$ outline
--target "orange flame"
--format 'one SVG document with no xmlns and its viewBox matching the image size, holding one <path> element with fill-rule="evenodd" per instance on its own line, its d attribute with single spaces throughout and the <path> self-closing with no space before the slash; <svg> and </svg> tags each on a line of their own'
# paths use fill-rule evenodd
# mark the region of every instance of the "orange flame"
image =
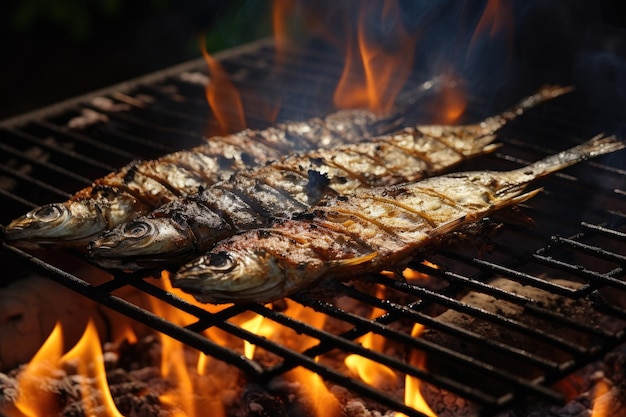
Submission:
<svg viewBox="0 0 626 417">
<path fill-rule="evenodd" d="M 20 389 L 19 388 L 18 398 L 14 405 L 23 414 L 28 417 L 37 417 L 56 410 L 60 411 L 59 406 L 56 402 L 54 394 L 40 389 L 40 381 L 52 374 L 53 370 L 58 368 L 58 363 L 61 357 L 63 348 L 63 338 L 62 329 L 59 322 L 55 327 L 47 339 L 29 363 L 19 375 L 17 379 Z"/>
<path fill-rule="evenodd" d="M 597 381 L 593 391 L 593 405 L 592 412 L 590 417 L 607 417 L 615 415 L 611 411 L 611 395 L 609 394 L 610 388 L 609 384 L 606 379 L 602 378 Z"/>
<path fill-rule="evenodd" d="M 358 355 L 353 354 L 347 356 L 344 361 L 346 365 L 351 371 L 359 376 L 363 381 L 372 386 L 384 389 L 392 388 L 397 385 L 398 381 L 396 374 L 393 370 L 386 366 Z M 372 350 L 381 352 L 384 348 L 385 338 L 378 334 L 370 332 L 358 339 L 363 347 Z M 373 308 L 372 312 L 370 316 L 373 320 L 387 312 L 379 308 Z M 377 292 L 377 298 L 384 298 L 384 288 L 379 286 Z"/>
<path fill-rule="evenodd" d="M 222 402 L 219 378 L 208 372 L 210 359 L 203 353 L 196 353 L 186 348 L 184 344 L 161 333 L 161 375 L 171 383 L 174 388 L 159 396 L 160 401 L 168 407 L 173 416 L 180 417 L 199 417 L 209 408 L 215 417 L 225 416 L 225 411 Z M 180 310 L 165 302 L 151 298 L 152 312 L 180 326 L 188 325 L 197 319 L 193 316 Z M 161 278 L 157 282 L 164 290 L 198 307 L 210 312 L 221 311 L 230 305 L 218 305 L 203 304 L 195 300 L 193 296 L 171 286 L 168 271 L 162 271 Z M 211 329 L 204 332 L 209 337 L 215 335 L 219 338 L 219 330 Z"/>
<path fill-rule="evenodd" d="M 436 97 L 432 107 L 433 119 L 432 123 L 449 124 L 457 123 L 466 110 L 468 99 L 466 91 L 459 85 L 446 85 L 448 84 L 442 86 Z"/>
<path fill-rule="evenodd" d="M 283 66 L 285 62 L 288 40 L 290 31 L 288 27 L 287 22 L 291 20 L 295 9 L 295 4 L 293 0 L 274 0 L 272 11 L 272 23 L 274 35 L 274 43 L 276 50 L 276 64 L 278 68 L 284 67 Z"/>
<path fill-rule="evenodd" d="M 83 407 L 85 415 L 96 415 L 106 417 L 123 417 L 115 405 L 108 386 L 100 340 L 94 323 L 90 319 L 81 338 L 71 350 L 61 357 L 63 346 L 62 330 L 60 324 L 56 325 L 53 331 L 30 362 L 18 377 L 19 391 L 18 399 L 14 405 L 20 412 L 29 417 L 34 417 L 44 415 L 52 415 L 60 412 L 60 405 L 57 396 L 44 388 L 46 378 L 53 378 L 53 372 L 68 363 L 75 364 L 78 372 L 81 377 L 79 381 Z"/>
<path fill-rule="evenodd" d="M 100 416 L 123 417 L 117 409 L 110 392 L 107 381 L 100 341 L 97 330 L 93 321 L 89 320 L 87 327 L 83 335 L 77 344 L 60 359 L 63 364 L 72 361 L 77 362 L 79 375 L 86 377 L 81 379 L 80 385 L 83 402 L 84 411 L 86 416 L 96 415 Z M 95 382 L 95 387 L 90 386 Z M 99 402 L 95 400 L 99 397 Z"/>
<path fill-rule="evenodd" d="M 205 90 L 206 98 L 219 126 L 219 131 L 214 134 L 226 134 L 232 132 L 240 131 L 246 128 L 246 123 L 243 106 L 240 95 L 227 73 L 218 61 L 211 56 L 206 49 L 206 42 L 203 37 L 200 37 L 200 45 L 202 54 L 207 64 L 211 78 Z"/>
<path fill-rule="evenodd" d="M 298 367 L 286 374 L 286 376 L 299 382 L 302 387 L 301 393 L 308 401 L 316 417 L 332 417 L 341 415 L 341 405 L 337 399 L 328 389 L 319 375 L 304 368 Z"/>
<path fill-rule="evenodd" d="M 506 32 L 507 39 L 512 43 L 513 35 L 513 30 L 514 24 L 512 3 L 508 0 L 488 0 L 487 4 L 483 13 L 481 16 L 471 39 L 471 45 L 475 45 L 478 39 L 483 33 L 488 32 L 490 38 L 493 38 L 502 32 Z"/>
<path fill-rule="evenodd" d="M 427 279 L 430 278 L 430 275 L 414 270 L 410 268 L 405 268 L 402 272 L 402 274 L 405 279 L 410 281 L 413 280 Z M 428 261 L 425 260 L 421 262 L 421 264 L 434 269 L 439 269 L 439 266 Z"/>
<path fill-rule="evenodd" d="M 382 6 L 382 11 L 378 2 L 363 2 L 359 13 L 358 32 L 356 46 L 349 40 L 345 67 L 338 85 L 334 94 L 334 104 L 340 108 L 368 108 L 373 111 L 384 113 L 392 109 L 396 97 L 409 76 L 413 62 L 415 41 L 404 29 L 401 23 L 393 25 L 394 50 L 390 51 L 389 43 L 384 45 L 371 41 L 368 37 L 367 29 L 369 20 L 374 16 L 379 16 L 384 20 L 400 21 L 400 9 L 395 1 L 387 0 Z"/>
<path fill-rule="evenodd" d="M 422 413 L 430 417 L 438 417 L 427 404 L 420 391 L 420 380 L 416 378 L 407 375 L 405 382 L 405 404 Z M 425 354 L 420 351 L 413 351 L 410 358 L 411 364 L 420 369 L 424 369 L 425 363 Z M 424 326 L 416 322 L 410 335 L 413 337 L 418 337 L 424 331 Z M 397 414 L 397 416 L 405 416 L 402 414 Z"/>
</svg>

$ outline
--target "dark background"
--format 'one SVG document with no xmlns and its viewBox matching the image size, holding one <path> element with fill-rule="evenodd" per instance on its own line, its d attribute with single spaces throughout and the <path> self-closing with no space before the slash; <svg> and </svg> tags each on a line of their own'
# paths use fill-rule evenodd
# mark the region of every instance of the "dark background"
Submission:
<svg viewBox="0 0 626 417">
<path fill-rule="evenodd" d="M 270 1 L 244 0 L 151 0 L 135 1 L 113 0 L 21 0 L 0 5 L 0 120 L 68 98 L 199 57 L 198 36 L 204 32 L 208 51 L 212 53 L 271 34 Z M 434 75 L 451 67 L 473 87 L 491 93 L 516 86 L 524 93 L 542 83 L 573 84 L 587 93 L 599 107 L 608 102 L 612 107 L 626 103 L 626 2 L 621 0 L 550 0 L 500 1 L 512 5 L 513 18 L 501 32 L 489 37 L 488 31 L 474 39 L 473 32 L 487 4 L 487 0 L 399 0 L 404 12 L 403 21 L 408 28 L 419 36 L 416 66 L 425 73 Z M 318 23 L 341 30 L 342 20 L 335 18 L 341 14 L 356 16 L 355 0 L 293 0 L 301 9 L 310 14 L 314 9 L 321 18 Z M 383 37 L 388 28 L 380 27 L 378 31 Z"/>
<path fill-rule="evenodd" d="M 135 1 L 113 0 L 23 0 L 12 2 L 3 1 L 0 11 L 0 119 L 25 112 L 164 68 L 201 56 L 198 40 L 199 33 L 204 33 L 207 41 L 207 51 L 214 52 L 269 35 L 271 31 L 268 2 L 239 0 L 223 1 L 199 1 L 151 0 Z"/>
</svg>

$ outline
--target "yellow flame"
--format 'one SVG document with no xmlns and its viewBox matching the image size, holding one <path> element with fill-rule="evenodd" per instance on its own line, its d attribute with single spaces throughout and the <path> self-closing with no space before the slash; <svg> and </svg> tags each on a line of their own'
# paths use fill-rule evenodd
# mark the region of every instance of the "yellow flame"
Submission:
<svg viewBox="0 0 626 417">
<path fill-rule="evenodd" d="M 337 399 L 328 389 L 319 375 L 304 368 L 299 367 L 286 374 L 288 378 L 298 381 L 302 387 L 301 393 L 307 400 L 314 412 L 315 417 L 332 417 L 341 415 L 341 405 Z"/>
<path fill-rule="evenodd" d="M 420 391 L 420 380 L 411 376 L 407 375 L 405 382 L 405 404 L 410 407 L 430 417 L 437 417 L 436 413 L 434 413 L 423 397 Z M 411 353 L 410 361 L 412 365 L 420 369 L 424 369 L 425 361 L 425 354 L 419 351 L 415 351 Z M 411 335 L 418 338 L 424 329 L 423 325 L 416 323 L 413 328 Z M 397 416 L 404 416 L 404 414 L 397 414 Z"/>
<path fill-rule="evenodd" d="M 78 374 L 86 378 L 80 378 L 80 385 L 85 415 L 89 416 L 96 415 L 104 417 L 123 417 L 123 415 L 118 411 L 111 395 L 107 381 L 101 344 L 96 327 L 92 320 L 89 320 L 87 327 L 83 335 L 77 344 L 61 358 L 61 363 L 74 362 L 78 363 Z"/>
<path fill-rule="evenodd" d="M 363 381 L 372 386 L 382 389 L 387 389 L 392 388 L 397 385 L 398 381 L 396 373 L 388 367 L 364 357 L 354 354 L 347 356 L 344 360 L 345 365 Z M 358 340 L 364 348 L 377 351 L 383 351 L 385 342 L 385 338 L 378 334 L 371 332 L 358 339 Z M 369 317 L 374 319 L 387 312 L 385 310 L 374 307 Z M 377 298 L 384 298 L 384 287 L 379 286 L 377 290 Z"/>
<path fill-rule="evenodd" d="M 52 332 L 39 350 L 19 375 L 17 379 L 19 388 L 18 397 L 14 405 L 18 410 L 28 417 L 37 417 L 53 411 L 58 408 L 55 397 L 53 393 L 41 390 L 40 386 L 42 379 L 50 376 L 53 370 L 57 369 L 59 360 L 62 354 L 63 346 L 63 335 L 61 326 L 58 321 Z"/>
<path fill-rule="evenodd" d="M 393 35 L 396 39 L 397 50 L 391 51 L 385 46 L 372 41 L 368 37 L 367 31 L 368 27 L 367 21 L 375 16 L 392 21 L 399 21 L 400 9 L 396 1 L 388 0 L 382 3 L 376 2 L 363 2 L 359 11 L 359 16 L 357 40 L 353 46 L 349 40 L 346 56 L 346 63 L 340 80 L 335 91 L 333 99 L 336 106 L 340 108 L 357 108 L 364 107 L 381 113 L 388 112 L 393 106 L 395 99 L 411 72 L 415 48 L 415 38 L 409 35 L 400 24 L 394 24 Z M 356 76 L 362 73 L 362 78 Z"/>
</svg>

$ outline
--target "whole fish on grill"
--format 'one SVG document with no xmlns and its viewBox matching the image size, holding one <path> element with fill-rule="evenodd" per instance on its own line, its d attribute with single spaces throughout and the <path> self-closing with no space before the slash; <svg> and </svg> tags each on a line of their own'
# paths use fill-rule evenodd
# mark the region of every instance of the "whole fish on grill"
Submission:
<svg viewBox="0 0 626 417">
<path fill-rule="evenodd" d="M 235 302 L 269 302 L 303 289 L 324 277 L 353 278 L 363 274 L 402 267 L 412 254 L 453 232 L 501 209 L 525 201 L 539 193 L 540 189 L 523 193 L 530 182 L 583 160 L 624 148 L 624 143 L 613 138 L 600 135 L 581 145 L 546 158 L 523 168 L 505 172 L 485 171 L 455 173 L 431 178 L 408 184 L 359 190 L 352 195 L 329 197 L 307 212 L 292 219 L 278 220 L 270 227 L 247 231 L 220 242 L 204 255 L 180 268 L 172 278 L 172 285 L 196 296 L 199 301 L 212 303 Z"/>
<path fill-rule="evenodd" d="M 11 222 L 4 230 L 5 240 L 23 246 L 72 246 L 83 247 L 105 230 L 130 221 L 186 194 L 192 194 L 205 187 L 227 178 L 236 171 L 247 167 L 260 165 L 294 150 L 307 150 L 319 147 L 332 148 L 344 143 L 352 143 L 368 138 L 371 126 L 386 126 L 385 120 L 367 111 L 341 111 L 322 119 L 314 119 L 303 122 L 287 123 L 260 131 L 245 130 L 234 135 L 211 138 L 204 144 L 188 151 L 180 151 L 155 160 L 131 163 L 117 172 L 95 181 L 93 185 L 78 192 L 69 200 L 63 203 L 44 205 Z M 566 87 L 545 87 L 535 94 L 526 98 L 513 108 L 474 125 L 460 126 L 421 126 L 416 129 L 424 134 L 439 138 L 452 136 L 469 140 L 473 137 L 491 134 L 523 113 L 526 109 L 572 90 Z"/>
<path fill-rule="evenodd" d="M 452 136 L 436 137 L 423 135 L 416 129 L 405 129 L 404 131 L 379 138 L 376 141 L 342 146 L 331 150 L 320 150 L 288 157 L 255 170 L 240 171 L 230 179 L 213 185 L 196 194 L 184 197 L 164 205 L 148 215 L 118 226 L 104 233 L 89 245 L 89 254 L 96 263 L 103 267 L 128 270 L 163 268 L 182 263 L 202 254 L 216 242 L 242 230 L 264 227 L 275 217 L 288 217 L 294 213 L 305 211 L 317 202 L 326 193 L 348 194 L 361 187 L 385 186 L 412 181 L 439 173 L 464 160 L 495 150 L 499 146 L 490 143 L 496 138 L 492 134 L 473 138 Z"/>
<path fill-rule="evenodd" d="M 91 240 L 105 230 L 129 221 L 185 194 L 198 192 L 199 187 L 205 187 L 228 177 L 238 170 L 248 167 L 261 165 L 296 150 L 308 150 L 320 147 L 333 147 L 347 143 L 354 143 L 389 130 L 389 126 L 395 126 L 398 115 L 380 116 L 366 110 L 342 110 L 323 118 L 315 118 L 304 121 L 282 123 L 263 130 L 245 130 L 231 135 L 207 138 L 200 146 L 166 155 L 156 160 L 134 161 L 119 170 L 95 181 L 92 185 L 77 192 L 68 201 L 41 206 L 13 221 L 4 229 L 4 237 L 8 242 L 25 247 L 50 246 L 65 246 L 84 247 Z"/>
</svg>

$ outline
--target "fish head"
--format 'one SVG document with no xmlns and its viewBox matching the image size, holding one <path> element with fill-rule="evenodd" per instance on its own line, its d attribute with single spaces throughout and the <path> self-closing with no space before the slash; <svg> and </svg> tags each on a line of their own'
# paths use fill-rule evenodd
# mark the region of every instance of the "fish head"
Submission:
<svg viewBox="0 0 626 417">
<path fill-rule="evenodd" d="M 128 223 L 123 224 L 103 233 L 90 243 L 88 248 L 90 258 L 99 265 L 106 268 L 129 270 L 136 270 L 162 268 L 180 259 L 184 261 L 190 258 L 189 254 L 194 248 L 194 235 L 189 229 L 169 218 L 154 218 L 142 217 Z"/>
<path fill-rule="evenodd" d="M 269 302 L 285 296 L 285 288 L 288 284 L 288 275 L 276 256 L 261 249 L 233 249 L 226 251 L 211 251 L 180 268 L 172 277 L 172 285 L 192 294 L 196 299 L 202 302 L 213 303 Z"/>
<path fill-rule="evenodd" d="M 80 246 L 85 244 L 98 234 L 107 228 L 108 222 L 100 209 L 93 201 L 86 199 L 80 199 L 41 206 L 14 220 L 4 228 L 4 237 L 7 241 L 23 247 L 30 247 L 34 248 L 51 244 L 65 246 Z"/>
</svg>

